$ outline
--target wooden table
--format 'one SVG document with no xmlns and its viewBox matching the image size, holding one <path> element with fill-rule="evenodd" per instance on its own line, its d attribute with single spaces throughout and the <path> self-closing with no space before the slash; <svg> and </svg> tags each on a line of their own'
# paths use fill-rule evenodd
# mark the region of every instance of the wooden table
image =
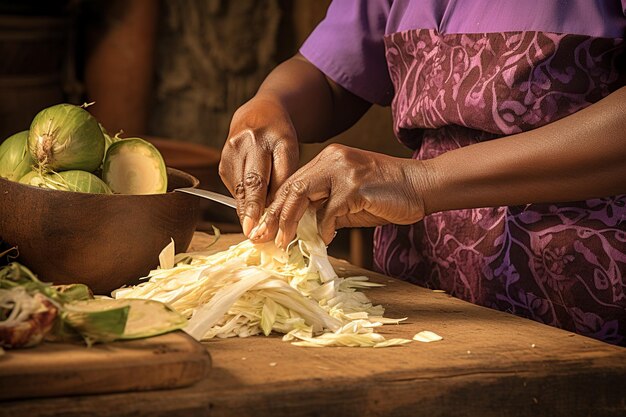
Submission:
<svg viewBox="0 0 626 417">
<path fill-rule="evenodd" d="M 7 416 L 190 416 L 452 416 L 626 416 L 626 349 L 617 347 L 507 314 L 472 305 L 448 296 L 354 267 L 338 260 L 335 264 L 340 275 L 367 274 L 373 281 L 384 283 L 385 287 L 366 290 L 371 300 L 384 306 L 388 317 L 408 317 L 406 324 L 382 327 L 384 336 L 410 338 L 420 330 L 431 330 L 443 336 L 443 341 L 428 344 L 416 342 L 400 347 L 378 349 L 366 348 L 303 348 L 281 341 L 280 336 L 217 340 L 205 343 L 213 359 L 213 369 L 206 379 L 188 388 L 172 390 L 27 400 L 0 403 L 0 415 Z M 228 235 L 221 238 L 219 244 L 223 249 L 241 239 L 241 235 Z"/>
</svg>

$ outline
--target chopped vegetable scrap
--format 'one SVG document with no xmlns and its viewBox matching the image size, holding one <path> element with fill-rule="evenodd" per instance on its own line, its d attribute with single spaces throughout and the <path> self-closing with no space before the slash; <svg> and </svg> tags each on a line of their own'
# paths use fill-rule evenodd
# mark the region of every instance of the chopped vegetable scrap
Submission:
<svg viewBox="0 0 626 417">
<path fill-rule="evenodd" d="M 373 304 L 359 289 L 382 286 L 363 276 L 341 278 L 337 276 L 329 260 L 324 243 L 318 234 L 315 213 L 307 212 L 299 224 L 296 240 L 284 251 L 276 247 L 273 242 L 253 244 L 249 239 L 222 252 L 208 251 L 174 255 L 172 242 L 165 248 L 160 256 L 161 268 L 151 271 L 147 281 L 133 287 L 124 287 L 114 291 L 113 297 L 118 299 L 131 298 L 153 299 L 166 303 L 190 319 L 185 331 L 199 340 L 239 336 L 244 337 L 260 334 L 268 335 L 272 332 L 284 334 L 283 339 L 299 346 L 316 347 L 330 346 L 385 347 L 411 343 L 408 339 L 387 339 L 373 330 L 385 324 L 397 324 L 405 319 L 383 318 L 383 306 Z"/>
<path fill-rule="evenodd" d="M 423 342 L 425 343 L 438 341 L 443 340 L 443 337 L 433 332 L 425 330 L 420 332 L 413 336 L 413 340 Z"/>
<path fill-rule="evenodd" d="M 187 323 L 186 319 L 165 305 L 156 301 L 142 300 L 128 300 L 94 299 L 89 288 L 81 284 L 57 286 L 42 282 L 28 269 L 15 262 L 0 268 L 0 347 L 13 348 L 33 346 L 41 343 L 44 339 L 60 341 L 83 339 L 89 344 L 124 339 L 132 339 L 153 336 L 181 328 Z"/>
<path fill-rule="evenodd" d="M 46 297 L 39 293 L 31 295 L 22 287 L 16 287 L 12 290 L 0 289 L 0 311 L 2 311 L 2 321 L 0 321 L 0 346 L 11 347 L 27 347 L 39 344 L 52 328 L 58 312 L 57 308 Z"/>
</svg>

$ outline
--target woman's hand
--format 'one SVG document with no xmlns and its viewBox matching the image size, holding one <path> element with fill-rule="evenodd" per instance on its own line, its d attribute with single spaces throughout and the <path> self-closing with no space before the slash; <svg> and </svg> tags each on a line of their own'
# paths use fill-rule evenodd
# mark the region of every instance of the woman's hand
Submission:
<svg viewBox="0 0 626 417">
<path fill-rule="evenodd" d="M 357 121 L 371 105 L 333 82 L 303 57 L 298 54 L 281 64 L 268 75 L 254 98 L 237 110 L 233 117 L 228 138 L 223 149 L 219 170 L 221 178 L 238 203 L 238 212 L 244 233 L 248 236 L 257 223 L 268 202 L 272 199 L 279 186 L 297 169 L 299 156 L 298 140 L 304 142 L 316 142 L 325 140 L 345 130 Z"/>
<path fill-rule="evenodd" d="M 281 106 L 271 100 L 253 99 L 237 110 L 232 120 L 229 136 L 222 151 L 219 172 L 221 178 L 237 202 L 237 210 L 245 236 L 249 235 L 252 228 L 256 226 L 266 206 L 266 199 L 271 198 L 280 186 L 298 167 L 299 149 L 295 130 L 289 116 Z"/>
<path fill-rule="evenodd" d="M 251 238 L 257 241 L 266 241 L 274 238 L 278 246 L 285 248 L 295 236 L 297 224 L 309 206 L 316 207 L 320 235 L 327 244 L 334 238 L 336 229 L 344 227 L 371 226 L 389 223 L 408 224 L 421 220 L 424 215 L 424 209 L 419 190 L 422 183 L 419 161 L 398 158 L 335 144 L 326 148 L 309 163 L 300 169 L 281 186 L 274 201 L 268 208 L 264 220 L 258 228 L 253 231 Z"/>
</svg>

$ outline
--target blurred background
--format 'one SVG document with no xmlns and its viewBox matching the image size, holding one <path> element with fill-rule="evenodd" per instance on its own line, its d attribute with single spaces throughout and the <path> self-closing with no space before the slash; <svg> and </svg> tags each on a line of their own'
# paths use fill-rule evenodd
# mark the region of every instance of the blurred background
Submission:
<svg viewBox="0 0 626 417">
<path fill-rule="evenodd" d="M 331 0 L 22 0 L 18 1 L 0 0 L 0 142 L 14 133 L 28 128 L 34 115 L 45 107 L 63 102 L 78 104 L 94 102 L 89 110 L 111 134 L 122 131 L 124 137 L 139 136 L 152 141 L 162 153 L 167 165 L 187 171 L 198 177 L 203 188 L 228 193 L 217 174 L 219 158 L 233 112 L 253 95 L 264 78 L 277 64 L 293 55 L 308 35 L 323 18 Z M 359 123 L 348 131 L 323 144 L 301 145 L 301 163 L 305 163 L 331 141 L 398 156 L 410 156 L 410 152 L 394 140 L 389 109 L 374 106 Z M 371 267 L 371 228 L 341 230 L 329 248 L 331 254 L 360 266 Z M 199 229 L 210 231 L 213 224 L 224 233 L 241 231 L 234 211 L 207 202 Z"/>
</svg>

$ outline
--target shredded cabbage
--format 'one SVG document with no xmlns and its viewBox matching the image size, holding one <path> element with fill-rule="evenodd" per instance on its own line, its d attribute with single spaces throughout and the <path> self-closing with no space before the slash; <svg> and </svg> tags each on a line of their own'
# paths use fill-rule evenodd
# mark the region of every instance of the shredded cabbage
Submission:
<svg viewBox="0 0 626 417">
<path fill-rule="evenodd" d="M 0 321 L 0 326 L 14 326 L 25 321 L 30 317 L 35 314 L 43 311 L 47 311 L 47 307 L 43 304 L 42 299 L 31 296 L 22 286 L 9 289 L 0 289 L 0 309 L 9 312 L 8 316 Z"/>
<path fill-rule="evenodd" d="M 418 333 L 413 336 L 413 340 L 422 342 L 426 343 L 439 341 L 444 339 L 443 338 L 443 337 L 431 331 L 425 330 Z"/>
<path fill-rule="evenodd" d="M 334 346 L 383 347 L 410 343 L 409 339 L 387 339 L 373 330 L 384 324 L 397 324 L 404 320 L 383 318 L 384 308 L 371 302 L 359 289 L 383 285 L 367 281 L 367 277 L 361 276 L 342 278 L 337 276 L 329 260 L 324 242 L 319 236 L 314 212 L 308 211 L 298 226 L 297 237 L 286 252 L 276 247 L 273 242 L 254 244 L 248 239 L 219 253 L 197 252 L 174 255 L 173 242 L 164 249 L 160 257 L 161 267 L 149 273 L 146 281 L 134 287 L 123 287 L 113 292 L 113 298 L 140 298 L 157 300 L 166 303 L 189 319 L 185 331 L 198 340 L 215 338 L 240 337 L 276 332 L 284 334 L 283 340 L 290 341 L 295 345 L 313 347 Z"/>
</svg>

